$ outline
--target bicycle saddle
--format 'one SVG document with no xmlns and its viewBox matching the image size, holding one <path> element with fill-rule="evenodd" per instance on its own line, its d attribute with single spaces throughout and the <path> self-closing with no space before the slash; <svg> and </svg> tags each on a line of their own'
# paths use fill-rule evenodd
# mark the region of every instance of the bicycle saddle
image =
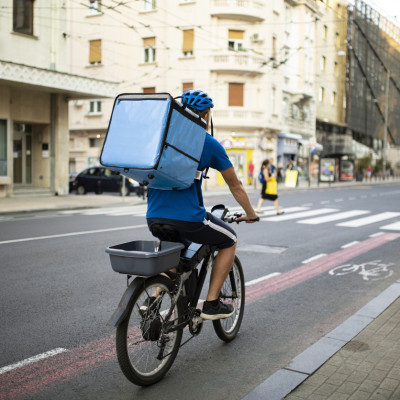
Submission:
<svg viewBox="0 0 400 400">
<path fill-rule="evenodd" d="M 171 225 L 163 224 L 157 224 L 157 223 L 152 225 L 150 229 L 152 234 L 160 240 L 162 241 L 177 242 L 183 242 L 180 238 L 179 232 L 173 227 Z"/>
</svg>

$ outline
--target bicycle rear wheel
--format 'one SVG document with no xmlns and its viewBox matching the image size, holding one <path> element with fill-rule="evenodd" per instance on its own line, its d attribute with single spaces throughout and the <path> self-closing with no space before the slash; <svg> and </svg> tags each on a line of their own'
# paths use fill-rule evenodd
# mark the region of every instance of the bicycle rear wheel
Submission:
<svg viewBox="0 0 400 400">
<path fill-rule="evenodd" d="M 174 282 L 163 276 L 156 276 L 146 280 L 134 293 L 127 316 L 117 329 L 116 338 L 116 346 L 118 361 L 122 371 L 129 380 L 137 385 L 144 386 L 152 385 L 160 380 L 170 368 L 176 356 L 180 346 L 183 330 L 177 328 L 178 322 L 183 320 L 183 311 L 180 301 L 175 304 L 172 314 L 168 316 L 173 300 L 172 290 Z M 157 294 L 156 299 L 149 303 L 149 298 Z"/>
<path fill-rule="evenodd" d="M 243 317 L 245 302 L 245 286 L 243 270 L 239 260 L 236 256 L 232 268 L 221 289 L 220 297 L 223 302 L 231 304 L 234 308 L 234 314 L 230 317 L 213 321 L 214 330 L 220 339 L 226 342 L 228 342 L 234 339 L 239 331 Z"/>
</svg>

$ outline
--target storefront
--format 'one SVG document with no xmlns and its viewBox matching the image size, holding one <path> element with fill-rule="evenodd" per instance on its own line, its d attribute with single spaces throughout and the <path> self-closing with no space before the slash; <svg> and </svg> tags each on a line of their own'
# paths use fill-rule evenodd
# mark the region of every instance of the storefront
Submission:
<svg viewBox="0 0 400 400">
<path fill-rule="evenodd" d="M 299 145 L 299 141 L 302 139 L 302 135 L 290 133 L 286 133 L 280 132 L 282 133 L 278 133 L 277 160 L 277 164 L 282 164 L 284 170 L 290 161 L 297 162 L 297 157 Z"/>
<path fill-rule="evenodd" d="M 232 139 L 225 139 L 220 141 L 221 144 L 225 149 L 238 177 L 244 185 L 250 183 L 248 182 L 249 165 L 254 162 L 253 156 L 255 145 L 253 141 L 243 138 L 240 137 Z M 225 181 L 220 173 L 218 173 L 217 178 L 217 185 L 224 185 Z"/>
</svg>

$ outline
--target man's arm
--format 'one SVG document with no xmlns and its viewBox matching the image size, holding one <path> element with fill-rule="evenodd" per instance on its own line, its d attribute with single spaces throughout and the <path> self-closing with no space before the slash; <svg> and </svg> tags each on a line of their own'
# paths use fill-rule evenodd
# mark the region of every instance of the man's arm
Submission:
<svg viewBox="0 0 400 400">
<path fill-rule="evenodd" d="M 248 221 L 253 219 L 257 219 L 258 217 L 253 208 L 251 204 L 248 196 L 240 181 L 239 180 L 233 167 L 231 167 L 221 171 L 222 176 L 228 185 L 231 192 L 236 201 L 237 201 L 244 210 L 246 214 L 245 216 L 238 218 L 238 220 L 245 220 L 249 222 L 255 222 L 253 221 Z"/>
</svg>

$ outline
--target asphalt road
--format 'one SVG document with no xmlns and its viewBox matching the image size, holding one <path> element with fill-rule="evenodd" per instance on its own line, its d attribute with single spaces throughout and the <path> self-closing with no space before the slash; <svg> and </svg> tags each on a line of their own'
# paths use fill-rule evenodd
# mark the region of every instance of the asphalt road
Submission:
<svg viewBox="0 0 400 400">
<path fill-rule="evenodd" d="M 211 323 L 206 323 L 201 334 L 182 347 L 172 368 L 161 382 L 149 388 L 139 388 L 126 380 L 119 368 L 114 349 L 114 328 L 106 325 L 126 286 L 126 277 L 113 272 L 104 249 L 108 246 L 133 240 L 152 238 L 145 225 L 144 206 L 46 213 L 5 217 L 0 220 L 1 305 L 0 356 L 0 399 L 131 399 L 135 398 L 148 399 L 241 399 L 256 386 L 350 316 L 400 277 L 400 185 L 387 185 L 280 192 L 280 205 L 287 212 L 277 218 L 269 202 L 264 203 L 265 213 L 260 223 L 235 225 L 239 238 L 238 255 L 244 267 L 247 285 L 245 317 L 238 337 L 229 344 L 222 343 L 215 334 Z M 207 205 L 223 203 L 229 206 L 237 206 L 230 196 L 213 196 L 206 199 Z M 364 270 L 362 264 L 374 261 L 381 265 L 373 276 Z M 339 275 L 337 267 L 358 265 L 351 274 Z"/>
</svg>

